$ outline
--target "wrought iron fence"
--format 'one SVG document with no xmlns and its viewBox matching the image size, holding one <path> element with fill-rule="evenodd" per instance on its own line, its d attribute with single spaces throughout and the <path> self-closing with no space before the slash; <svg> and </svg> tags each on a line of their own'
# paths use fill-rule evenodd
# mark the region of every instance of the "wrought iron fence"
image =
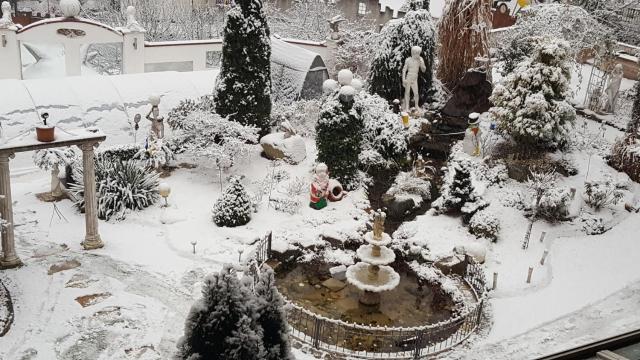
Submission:
<svg viewBox="0 0 640 360">
<path fill-rule="evenodd" d="M 481 321 L 486 291 L 486 280 L 481 266 L 471 260 L 463 279 L 473 292 L 476 302 L 465 309 L 456 317 L 438 323 L 415 327 L 381 327 L 362 325 L 324 317 L 308 310 L 287 300 L 287 319 L 295 338 L 317 349 L 336 354 L 365 359 L 421 359 L 450 349 L 468 338 L 477 328 Z M 257 262 L 261 264 L 270 258 L 272 233 L 268 233 L 258 244 L 255 255 Z"/>
</svg>

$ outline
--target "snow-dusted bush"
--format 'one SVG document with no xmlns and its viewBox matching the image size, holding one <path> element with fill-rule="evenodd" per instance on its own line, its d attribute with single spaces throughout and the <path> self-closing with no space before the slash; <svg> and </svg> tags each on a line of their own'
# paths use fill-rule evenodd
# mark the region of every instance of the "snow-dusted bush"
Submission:
<svg viewBox="0 0 640 360">
<path fill-rule="evenodd" d="M 419 45 L 422 49 L 422 55 L 427 69 L 425 73 L 420 73 L 418 82 L 421 102 L 426 102 L 432 86 L 435 45 L 435 30 L 429 10 L 423 6 L 429 1 L 411 0 L 409 4 L 409 10 L 403 18 L 390 21 L 384 26 L 379 35 L 379 45 L 373 49 L 373 58 L 370 69 L 368 81 L 371 92 L 379 95 L 389 101 L 403 98 L 403 87 L 401 73 L 406 59 L 411 56 L 411 48 Z"/>
<path fill-rule="evenodd" d="M 525 37 L 518 37 L 513 39 L 505 46 L 499 48 L 497 54 L 498 59 L 501 63 L 500 73 L 504 76 L 511 74 L 516 69 L 518 64 L 530 57 L 533 53 L 535 47 L 538 46 L 543 38 L 539 36 L 527 36 Z"/>
<path fill-rule="evenodd" d="M 261 137 L 269 132 L 270 124 L 271 100 L 271 53 L 270 32 L 262 6 L 262 0 L 237 0 L 234 7 L 229 10 L 226 17 L 223 41 L 221 69 L 216 81 L 214 99 L 217 114 L 242 124 L 258 127 Z"/>
<path fill-rule="evenodd" d="M 500 130 L 511 137 L 524 148 L 552 148 L 565 146 L 576 116 L 575 111 L 567 100 L 571 95 L 570 80 L 570 50 L 567 42 L 549 38 L 545 38 L 534 48 L 532 56 L 518 64 L 514 72 L 507 76 L 502 84 L 496 86 L 491 97 L 491 101 L 495 106 L 489 110 L 497 122 Z"/>
<path fill-rule="evenodd" d="M 342 44 L 337 48 L 335 69 L 348 69 L 358 76 L 363 78 L 367 78 L 369 73 L 371 61 L 370 51 L 378 45 L 380 40 L 378 32 L 370 30 L 364 31 L 345 31 L 341 40 Z"/>
<path fill-rule="evenodd" d="M 147 167 L 152 168 L 156 168 L 163 167 L 167 165 L 176 158 L 172 149 L 161 139 L 148 143 L 145 147 L 141 147 L 134 157 L 134 159 L 139 160 Z"/>
<path fill-rule="evenodd" d="M 176 107 L 169 111 L 167 118 L 167 124 L 173 129 L 183 129 L 188 126 L 185 122 L 187 121 L 189 114 L 197 111 L 210 112 L 214 112 L 215 106 L 213 99 L 209 96 L 204 96 L 197 100 L 187 99 L 181 101 Z"/>
<path fill-rule="evenodd" d="M 34 164 L 40 169 L 48 171 L 74 163 L 79 158 L 74 148 L 68 147 L 66 148 L 56 148 L 40 150 L 34 152 L 33 157 Z"/>
<path fill-rule="evenodd" d="M 354 106 L 354 101 L 340 100 L 337 92 L 325 100 L 320 113 L 320 118 L 316 126 L 316 144 L 318 152 L 317 161 L 327 164 L 331 175 L 341 183 L 346 190 L 354 190 L 360 183 L 358 170 L 359 166 L 359 155 L 361 150 L 362 138 L 363 118 L 360 107 Z M 341 92 L 350 87 L 344 86 Z"/>
<path fill-rule="evenodd" d="M 582 225 L 582 230 L 588 235 L 599 235 L 604 233 L 611 229 L 611 225 L 607 224 L 602 217 L 601 217 L 586 213 L 583 213 L 580 218 Z"/>
<path fill-rule="evenodd" d="M 538 215 L 547 220 L 553 222 L 565 220 L 569 214 L 569 207 L 571 199 L 571 194 L 569 190 L 565 188 L 560 188 L 553 186 L 546 190 L 542 196 L 538 205 Z"/>
<path fill-rule="evenodd" d="M 486 209 L 476 212 L 471 218 L 469 224 L 469 229 L 470 233 L 478 237 L 483 238 L 489 239 L 494 242 L 497 241 L 500 228 L 500 221 L 498 217 L 491 211 Z"/>
<path fill-rule="evenodd" d="M 255 294 L 257 305 L 257 321 L 263 332 L 263 336 L 262 340 L 265 351 L 265 356 L 262 360 L 294 360 L 291 349 L 288 326 L 284 309 L 285 304 L 283 299 L 277 289 L 273 270 L 267 266 L 261 272 L 258 281 L 255 285 Z"/>
<path fill-rule="evenodd" d="M 362 166 L 367 169 L 372 168 L 389 168 L 397 166 L 399 161 L 406 158 L 408 145 L 404 127 L 401 123 L 398 114 L 394 114 L 389 108 L 388 101 L 377 95 L 373 95 L 363 92 L 356 97 L 356 105 L 361 111 L 364 125 L 363 132 L 362 151 L 359 158 Z"/>
<path fill-rule="evenodd" d="M 311 137 L 315 136 L 315 129 L 319 116 L 321 104 L 319 100 L 312 99 L 310 100 L 299 100 L 289 104 L 278 102 L 274 102 L 271 114 L 271 120 L 273 124 L 279 124 L 288 121 L 296 130 L 297 134 L 306 137 Z"/>
<path fill-rule="evenodd" d="M 229 181 L 229 185 L 224 192 L 216 202 L 212 210 L 213 220 L 218 226 L 231 227 L 241 226 L 246 224 L 251 220 L 252 204 L 251 199 L 238 177 L 231 177 Z"/>
<path fill-rule="evenodd" d="M 448 173 L 441 189 L 441 195 L 432 205 L 440 210 L 445 212 L 456 211 L 460 211 L 467 202 L 471 202 L 475 200 L 474 187 L 471 180 L 471 173 L 469 168 L 463 163 L 456 163 L 458 162 L 452 164 L 448 170 L 452 173 L 452 176 Z"/>
<path fill-rule="evenodd" d="M 627 187 L 627 185 L 621 182 L 614 180 L 610 174 L 606 173 L 602 178 L 595 180 L 591 180 L 585 181 L 584 197 L 587 204 L 597 210 L 610 205 L 614 205 L 620 202 L 624 196 L 624 191 Z"/>
<path fill-rule="evenodd" d="M 126 161 L 135 160 L 137 155 L 143 147 L 139 144 L 120 144 L 118 145 L 113 145 L 106 147 L 102 148 L 98 148 L 98 151 L 96 153 L 96 159 L 100 159 L 108 161 Z"/>
<path fill-rule="evenodd" d="M 106 220 L 113 219 L 120 220 L 125 218 L 128 210 L 141 210 L 154 204 L 159 198 L 158 188 L 159 182 L 159 175 L 154 171 L 140 165 L 133 161 L 122 161 L 97 158 L 95 167 L 97 198 L 98 218 Z M 71 185 L 70 189 L 79 200 L 76 205 L 79 209 L 84 210 L 84 200 L 83 167 L 78 163 L 73 169 L 74 179 L 78 182 Z"/>
<path fill-rule="evenodd" d="M 392 195 L 395 197 L 416 195 L 425 201 L 431 199 L 431 184 L 428 180 L 414 176 L 413 172 L 400 172 L 396 177 L 392 185 L 386 193 Z"/>
<path fill-rule="evenodd" d="M 492 164 L 485 162 L 481 163 L 475 170 L 476 179 L 487 182 L 490 186 L 496 184 L 500 185 L 504 183 L 509 179 L 508 170 L 504 162 L 500 161 Z"/>
</svg>

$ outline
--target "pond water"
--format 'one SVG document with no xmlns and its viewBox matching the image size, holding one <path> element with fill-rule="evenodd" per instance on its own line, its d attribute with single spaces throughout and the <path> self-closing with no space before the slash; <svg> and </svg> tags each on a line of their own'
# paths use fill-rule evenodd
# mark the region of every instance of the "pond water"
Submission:
<svg viewBox="0 0 640 360">
<path fill-rule="evenodd" d="M 286 271 L 277 271 L 277 286 L 280 292 L 291 301 L 317 314 L 330 318 L 375 326 L 394 326 L 411 327 L 440 322 L 451 317 L 454 304 L 451 298 L 427 284 L 420 286 L 415 275 L 400 272 L 401 277 L 400 284 L 393 290 L 381 293 L 381 301 L 379 307 L 371 307 L 360 304 L 359 301 L 362 291 L 344 281 L 333 279 L 329 276 L 329 265 L 301 263 Z"/>
</svg>

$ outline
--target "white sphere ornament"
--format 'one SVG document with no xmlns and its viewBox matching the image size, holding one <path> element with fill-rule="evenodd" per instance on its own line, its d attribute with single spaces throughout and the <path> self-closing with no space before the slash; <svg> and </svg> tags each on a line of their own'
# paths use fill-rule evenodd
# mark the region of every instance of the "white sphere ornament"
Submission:
<svg viewBox="0 0 640 360">
<path fill-rule="evenodd" d="M 79 1 L 80 0 L 60 0 L 59 6 L 65 18 L 66 17 L 77 17 L 80 13 L 81 9 L 81 5 Z"/>
<path fill-rule="evenodd" d="M 339 85 L 338 82 L 332 79 L 329 79 L 324 81 L 322 86 L 323 90 L 323 93 L 326 94 L 331 93 L 339 89 Z"/>
<path fill-rule="evenodd" d="M 363 82 L 359 79 L 353 79 L 350 85 L 358 92 L 362 91 L 364 87 L 364 86 Z"/>
<path fill-rule="evenodd" d="M 165 200 L 165 207 L 168 206 L 168 202 L 167 198 L 168 198 L 171 192 L 171 189 L 168 183 L 164 182 L 161 182 L 158 187 L 158 191 L 161 197 L 163 197 Z"/>
<path fill-rule="evenodd" d="M 153 94 L 149 96 L 149 103 L 153 106 L 157 106 L 159 105 L 161 100 L 160 96 L 156 94 Z"/>
<path fill-rule="evenodd" d="M 353 74 L 350 70 L 346 69 L 345 69 L 338 71 L 338 81 L 342 86 L 351 85 L 351 84 L 353 80 Z"/>
<path fill-rule="evenodd" d="M 356 92 L 354 88 L 348 85 L 346 86 L 341 87 L 339 94 L 339 99 L 343 102 L 348 103 L 352 101 L 353 101 Z"/>
</svg>

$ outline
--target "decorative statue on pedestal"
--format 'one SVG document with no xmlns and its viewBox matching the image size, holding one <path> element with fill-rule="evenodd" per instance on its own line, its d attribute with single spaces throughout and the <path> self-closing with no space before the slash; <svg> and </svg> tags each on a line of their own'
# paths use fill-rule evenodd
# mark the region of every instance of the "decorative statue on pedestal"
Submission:
<svg viewBox="0 0 640 360">
<path fill-rule="evenodd" d="M 386 218 L 386 214 L 380 210 L 376 210 L 374 214 L 373 234 L 373 238 L 378 241 L 382 240 L 384 231 L 384 225 Z"/>
<path fill-rule="evenodd" d="M 616 104 L 624 72 L 623 71 L 623 67 L 621 64 L 617 64 L 609 76 L 607 86 L 605 92 L 606 96 L 603 110 L 608 113 L 615 113 L 616 109 Z"/>
<path fill-rule="evenodd" d="M 329 180 L 328 169 L 327 165 L 323 163 L 319 163 L 316 167 L 313 181 L 311 185 L 310 203 L 310 207 L 319 210 L 327 206 L 327 198 L 329 194 Z"/>
<path fill-rule="evenodd" d="M 146 31 L 145 30 L 138 22 L 136 19 L 135 14 L 136 14 L 136 10 L 134 6 L 128 6 L 126 10 L 127 15 L 127 19 L 126 28 L 131 31 L 142 32 Z"/>
<path fill-rule="evenodd" d="M 7 1 L 3 1 L 1 5 L 2 14 L 2 18 L 0 18 L 0 29 L 7 29 L 15 26 L 15 25 L 12 20 L 11 13 L 11 6 L 9 2 Z"/>
<path fill-rule="evenodd" d="M 164 139 L 164 122 L 163 124 L 164 117 L 159 116 L 159 110 L 160 96 L 152 95 L 149 99 L 152 106 L 149 112 L 146 117 L 152 123 L 151 128 L 151 139 L 153 140 Z"/>
<path fill-rule="evenodd" d="M 426 64 L 421 56 L 422 49 L 418 46 L 411 47 L 411 57 L 406 59 L 402 72 L 402 81 L 405 90 L 404 107 L 405 111 L 408 111 L 410 107 L 411 92 L 413 92 L 415 107 L 419 108 L 419 98 L 418 79 L 420 72 L 426 72 Z"/>
<path fill-rule="evenodd" d="M 465 136 L 463 142 L 463 151 L 469 155 L 474 156 L 480 156 L 480 148 L 481 130 L 479 126 L 480 120 L 479 121 L 480 114 L 476 113 L 470 113 L 468 123 L 468 128 L 465 132 Z"/>
</svg>

